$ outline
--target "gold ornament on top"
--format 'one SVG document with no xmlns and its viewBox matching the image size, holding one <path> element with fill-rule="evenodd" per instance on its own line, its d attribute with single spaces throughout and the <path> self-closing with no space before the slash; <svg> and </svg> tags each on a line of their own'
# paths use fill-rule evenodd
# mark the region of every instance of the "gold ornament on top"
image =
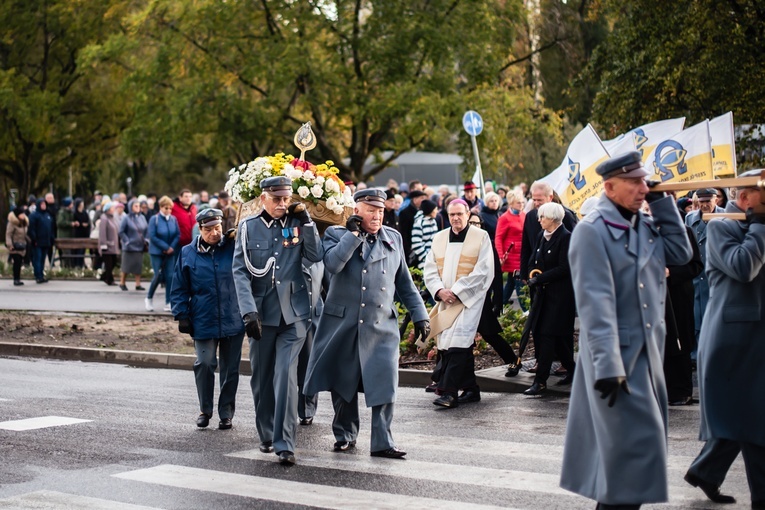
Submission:
<svg viewBox="0 0 765 510">
<path fill-rule="evenodd" d="M 302 125 L 300 129 L 296 133 L 294 139 L 294 143 L 301 152 L 299 158 L 300 161 L 305 161 L 304 155 L 306 151 L 314 149 L 317 144 L 315 135 L 312 130 L 310 121 Z"/>
</svg>

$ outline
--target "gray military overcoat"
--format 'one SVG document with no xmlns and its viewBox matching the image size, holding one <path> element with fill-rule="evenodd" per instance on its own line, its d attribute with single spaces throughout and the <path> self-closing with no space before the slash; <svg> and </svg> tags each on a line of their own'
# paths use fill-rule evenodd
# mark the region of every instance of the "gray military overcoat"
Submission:
<svg viewBox="0 0 765 510">
<path fill-rule="evenodd" d="M 570 265 L 580 323 L 579 355 L 570 402 L 561 481 L 561 487 L 605 504 L 634 504 L 667 501 L 666 449 L 667 399 L 662 365 L 665 339 L 664 306 L 666 291 L 665 266 L 686 264 L 692 256 L 691 247 L 678 211 L 671 197 L 666 197 L 651 204 L 652 218 L 638 212 L 637 231 L 622 217 L 613 203 L 603 195 L 595 209 L 584 218 L 573 231 L 569 252 Z M 621 393 L 611 409 L 594 388 L 597 379 L 626 376 L 632 394 Z"/>
<path fill-rule="evenodd" d="M 765 372 L 761 369 L 765 356 L 765 226 L 730 220 L 711 220 L 707 228 L 707 271 L 711 290 L 709 303 L 702 327 L 698 355 L 698 369 L 701 409 L 701 440 L 721 438 L 765 446 L 765 408 L 762 391 L 765 386 Z M 725 212 L 742 212 L 730 201 Z"/>
<path fill-rule="evenodd" d="M 383 226 L 379 232 L 377 241 L 371 246 L 342 227 L 331 227 L 326 230 L 323 241 L 325 270 L 331 277 L 322 315 L 319 321 L 309 361 L 304 391 L 308 396 L 326 390 L 335 390 L 348 402 L 359 389 L 359 380 L 363 381 L 366 405 L 370 407 L 394 402 L 398 381 L 399 335 L 395 294 L 411 313 L 413 322 L 428 320 L 427 311 L 409 273 L 405 259 L 401 235 L 394 229 Z"/>
<path fill-rule="evenodd" d="M 323 249 L 315 224 L 301 225 L 299 220 L 285 217 L 280 220 L 267 220 L 261 216 L 261 212 L 241 222 L 236 241 L 233 265 L 234 280 L 240 311 L 243 317 L 248 313 L 257 311 L 264 326 L 279 326 L 282 315 L 287 325 L 311 318 L 311 302 L 309 298 L 309 289 L 303 275 L 302 257 L 312 262 L 322 261 Z M 261 276 L 253 276 L 252 272 L 267 269 Z"/>
<path fill-rule="evenodd" d="M 709 298 L 709 286 L 706 271 L 703 271 L 693 279 L 694 289 L 694 320 L 695 328 L 697 333 L 701 328 L 702 322 Z M 696 210 L 687 214 L 685 220 L 685 224 L 693 230 L 699 247 L 702 263 L 706 268 L 707 223 L 702 220 L 701 210 Z M 714 213 L 720 213 L 725 212 L 722 208 L 716 207 Z"/>
</svg>

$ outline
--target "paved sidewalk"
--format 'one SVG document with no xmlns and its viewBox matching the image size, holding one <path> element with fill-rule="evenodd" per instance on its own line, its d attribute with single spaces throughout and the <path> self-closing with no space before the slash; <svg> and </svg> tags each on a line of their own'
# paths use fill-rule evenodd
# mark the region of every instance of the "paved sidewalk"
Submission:
<svg viewBox="0 0 765 510">
<path fill-rule="evenodd" d="M 33 281 L 26 281 L 24 286 L 14 287 L 11 279 L 0 279 L 0 309 L 7 310 L 74 312 L 169 315 L 161 310 L 164 300 L 164 289 L 158 289 L 154 297 L 155 312 L 145 312 L 144 304 L 145 291 L 135 291 L 133 282 L 128 285 L 129 292 L 121 291 L 118 286 L 108 286 L 97 280 L 52 280 L 45 284 L 37 284 Z M 192 369 L 195 355 L 142 352 L 13 343 L 5 342 L 0 336 L 0 357 L 32 357 L 93 362 L 116 363 L 140 367 L 159 368 Z M 532 383 L 534 375 L 523 371 L 514 378 L 504 378 L 505 366 L 477 371 L 479 385 L 483 391 L 515 393 L 525 391 Z M 430 371 L 399 369 L 399 386 L 424 387 L 430 382 Z M 570 387 L 556 387 L 557 377 L 551 376 L 548 382 L 548 391 L 555 394 L 570 394 Z M 248 360 L 242 360 L 240 373 L 247 375 L 251 374 Z M 148 288 L 149 282 L 142 282 L 143 286 Z"/>
</svg>

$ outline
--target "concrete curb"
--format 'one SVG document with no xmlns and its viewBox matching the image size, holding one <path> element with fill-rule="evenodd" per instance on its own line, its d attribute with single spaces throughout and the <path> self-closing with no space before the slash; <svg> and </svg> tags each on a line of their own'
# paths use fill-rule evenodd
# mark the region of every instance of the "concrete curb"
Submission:
<svg viewBox="0 0 765 510">
<path fill-rule="evenodd" d="M 144 368 L 164 368 L 193 370 L 196 355 L 161 353 L 62 346 L 0 342 L 0 357 L 26 357 L 91 362 L 112 363 Z M 519 393 L 531 386 L 534 376 L 526 372 L 519 373 L 516 377 L 510 378 L 503 377 L 507 367 L 501 366 L 475 372 L 482 391 L 493 392 Z M 399 369 L 399 387 L 424 387 L 430 383 L 430 372 L 425 370 Z M 563 396 L 570 394 L 570 387 L 562 387 L 548 386 L 548 392 Z M 240 375 L 251 375 L 251 368 L 248 360 L 243 359 L 240 364 Z"/>
</svg>

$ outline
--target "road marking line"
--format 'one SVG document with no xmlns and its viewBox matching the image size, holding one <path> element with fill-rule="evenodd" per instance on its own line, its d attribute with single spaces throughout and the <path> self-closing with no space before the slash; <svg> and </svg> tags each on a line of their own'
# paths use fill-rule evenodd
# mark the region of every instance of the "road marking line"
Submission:
<svg viewBox="0 0 765 510">
<path fill-rule="evenodd" d="M 76 508 L 80 510 L 157 510 L 156 507 L 149 507 L 107 500 L 52 491 L 42 490 L 10 497 L 0 500 L 0 509 L 29 510 L 45 510 L 53 508 Z"/>
<path fill-rule="evenodd" d="M 469 465 L 456 465 L 428 462 L 408 459 L 404 461 L 377 458 L 366 455 L 344 454 L 340 453 L 299 450 L 295 454 L 299 465 L 387 476 L 393 476 L 462 485 L 468 484 L 486 487 L 528 491 L 571 496 L 571 493 L 558 487 L 559 475 L 555 475 L 522 471 L 498 469 Z M 249 459 L 263 459 L 263 455 L 256 449 L 228 454 L 228 456 Z"/>
<path fill-rule="evenodd" d="M 202 469 L 168 464 L 111 475 L 123 479 L 187 489 L 239 496 L 282 503 L 343 510 L 350 508 L 369 508 L 398 510 L 404 507 L 408 510 L 427 509 L 498 509 L 503 507 L 478 505 L 464 502 L 459 502 L 331 486 L 320 485 Z"/>
<path fill-rule="evenodd" d="M 45 417 L 40 417 L 18 420 L 0 422 L 0 429 L 15 431 L 23 431 L 58 426 L 89 422 L 93 420 L 88 420 L 56 416 L 43 416 Z"/>
</svg>

